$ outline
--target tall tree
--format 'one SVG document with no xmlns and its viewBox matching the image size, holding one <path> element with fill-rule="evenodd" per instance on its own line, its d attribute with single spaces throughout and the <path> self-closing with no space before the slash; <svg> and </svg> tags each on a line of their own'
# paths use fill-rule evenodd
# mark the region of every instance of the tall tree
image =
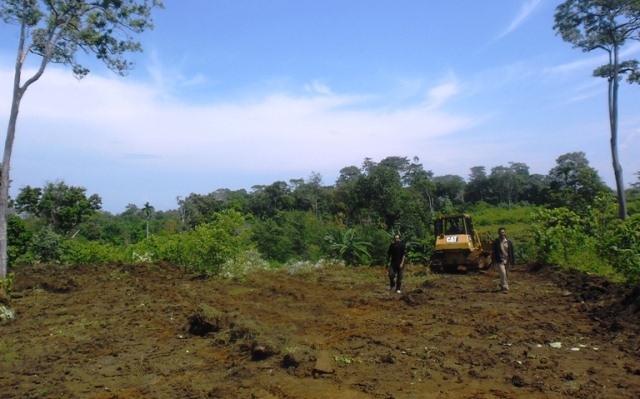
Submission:
<svg viewBox="0 0 640 399">
<path fill-rule="evenodd" d="M 602 180 L 595 169 L 590 166 L 588 160 L 583 152 L 566 153 L 556 159 L 557 165 L 549 171 L 550 204 L 556 207 L 565 207 L 578 214 L 584 214 L 597 196 L 611 191 Z"/>
<path fill-rule="evenodd" d="M 629 74 L 630 81 L 637 81 L 638 75 L 638 60 L 619 61 L 620 50 L 627 40 L 640 40 L 640 2 L 636 0 L 568 0 L 556 7 L 554 30 L 566 41 L 585 52 L 600 49 L 608 53 L 609 63 L 600 67 L 593 72 L 593 76 L 606 78 L 608 82 L 608 99 L 610 134 L 610 142 L 613 167 L 615 176 L 620 219 L 625 219 L 627 215 L 622 169 L 619 161 L 617 145 L 618 125 L 618 95 L 619 81 L 624 74 Z"/>
<path fill-rule="evenodd" d="M 143 207 L 142 210 L 143 213 L 146 221 L 146 238 L 149 238 L 149 222 L 155 211 L 154 207 L 148 202 L 146 202 Z"/>
<path fill-rule="evenodd" d="M 85 187 L 70 186 L 60 181 L 55 183 L 49 183 L 43 188 L 34 188 L 27 186 L 20 191 L 15 200 L 15 209 L 20 212 L 24 212 L 41 218 L 58 233 L 69 234 L 81 223 L 87 220 L 101 208 L 101 198 L 96 194 L 87 196 Z"/>
<path fill-rule="evenodd" d="M 487 195 L 489 191 L 488 178 L 486 172 L 486 168 L 483 166 L 475 166 L 470 169 L 469 180 L 466 186 L 465 192 L 465 196 L 468 201 L 473 202 L 484 201 L 487 199 Z"/>
<path fill-rule="evenodd" d="M 162 8 L 164 4 L 156 0 L 0 0 L 0 17 L 4 22 L 17 25 L 19 32 L 13 86 L 12 100 L 2 163 L 2 174 L 0 184 L 0 279 L 6 277 L 7 267 L 7 220 L 10 174 L 10 164 L 20 104 L 27 89 L 42 76 L 49 63 L 58 63 L 71 67 L 74 75 L 79 78 L 89 73 L 89 69 L 78 62 L 76 55 L 79 49 L 86 53 L 92 53 L 110 69 L 123 76 L 133 65 L 125 57 L 128 53 L 141 51 L 141 44 L 133 40 L 133 36 L 153 27 L 151 13 L 154 8 Z M 23 68 L 29 55 L 40 57 L 39 66 L 34 74 L 24 81 L 22 76 Z"/>
<path fill-rule="evenodd" d="M 294 208 L 302 211 L 312 210 L 315 216 L 318 217 L 320 213 L 321 204 L 324 194 L 321 184 L 322 182 L 322 175 L 316 172 L 312 172 L 306 182 L 304 179 L 290 179 L 290 182 L 293 188 Z"/>
<path fill-rule="evenodd" d="M 453 203 L 464 203 L 464 193 L 466 185 L 465 181 L 461 176 L 448 174 L 443 176 L 436 176 L 433 180 L 435 184 L 435 195 L 442 199 L 451 201 Z"/>
<path fill-rule="evenodd" d="M 514 202 L 518 202 L 521 195 L 529 181 L 529 168 L 525 163 L 509 162 L 509 167 L 499 166 L 492 168 L 489 180 L 497 203 L 507 203 L 510 207 Z"/>
<path fill-rule="evenodd" d="M 250 196 L 250 208 L 254 215 L 261 217 L 273 217 L 278 211 L 285 210 L 289 210 L 293 208 L 294 200 L 291 194 L 291 188 L 285 181 L 277 181 L 268 186 L 258 185 L 252 187 L 253 191 Z"/>
</svg>

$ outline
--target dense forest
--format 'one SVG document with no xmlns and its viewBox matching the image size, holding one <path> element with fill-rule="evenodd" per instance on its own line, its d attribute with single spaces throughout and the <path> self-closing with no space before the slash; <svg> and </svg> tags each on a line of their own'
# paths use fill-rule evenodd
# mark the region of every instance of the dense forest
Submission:
<svg viewBox="0 0 640 399">
<path fill-rule="evenodd" d="M 467 179 L 456 175 L 437 176 L 425 169 L 417 157 L 390 156 L 377 162 L 369 158 L 364 159 L 362 165 L 344 167 L 333 185 L 324 185 L 320 174 L 252 187 L 251 191 L 218 189 L 207 194 L 193 194 L 178 198 L 176 210 L 155 211 L 152 204 L 128 205 L 122 213 L 115 215 L 101 211 L 101 197 L 61 181 L 48 183 L 43 187 L 24 186 L 11 201 L 12 214 L 9 219 L 9 270 L 38 262 L 64 265 L 151 262 L 169 262 L 203 274 L 241 278 L 248 269 L 282 267 L 296 263 L 342 262 L 348 265 L 383 265 L 387 263 L 386 251 L 393 234 L 400 233 L 407 245 L 411 263 L 427 265 L 433 248 L 433 219 L 439 215 L 463 212 L 472 214 L 480 233 L 492 238 L 499 226 L 505 226 L 516 243 L 518 262 L 542 262 L 599 273 L 621 281 L 637 281 L 640 274 L 640 176 L 626 191 L 629 215 L 619 219 L 615 193 L 603 181 L 581 151 L 560 156 L 547 175 L 530 174 L 527 164 L 514 162 L 488 170 L 483 166 L 472 167 Z"/>
</svg>

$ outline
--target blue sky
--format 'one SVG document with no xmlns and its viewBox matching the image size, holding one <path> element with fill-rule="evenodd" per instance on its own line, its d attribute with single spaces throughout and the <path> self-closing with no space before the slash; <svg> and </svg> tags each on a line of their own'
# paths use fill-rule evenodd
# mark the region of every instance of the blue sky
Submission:
<svg viewBox="0 0 640 399">
<path fill-rule="evenodd" d="M 221 188 L 238 189 L 307 177 L 313 172 L 321 173 L 324 185 L 333 185 L 342 167 L 361 165 L 365 157 L 378 161 L 389 156 L 419 157 L 425 168 L 438 175 L 457 174 L 467 179 L 471 166 L 508 166 L 509 162 L 524 162 L 532 173 L 547 174 L 560 155 L 581 150 L 607 183 L 613 188 L 605 80 L 591 77 L 593 69 L 607 62 L 605 52 L 584 53 L 561 40 L 553 31 L 553 13 L 560 0 L 466 0 L 438 1 L 416 0 L 164 0 L 166 8 L 155 13 L 155 29 L 139 37 L 145 51 L 132 57 L 137 67 L 123 79 L 86 57 L 92 73 L 78 82 L 67 69 L 51 64 L 42 78 L 29 88 L 22 103 L 12 161 L 12 196 L 25 185 L 40 186 L 59 179 L 102 196 L 104 210 L 120 214 L 129 203 L 141 206 L 148 201 L 158 210 L 177 209 L 176 197 L 193 193 L 206 194 Z M 626 186 L 638 180 L 634 174 L 640 170 L 640 111 L 640 86 L 620 85 L 619 153 Z M 0 24 L 0 124 L 7 125 L 18 29 Z M 624 49 L 624 58 L 640 58 L 640 43 L 630 41 Z"/>
</svg>

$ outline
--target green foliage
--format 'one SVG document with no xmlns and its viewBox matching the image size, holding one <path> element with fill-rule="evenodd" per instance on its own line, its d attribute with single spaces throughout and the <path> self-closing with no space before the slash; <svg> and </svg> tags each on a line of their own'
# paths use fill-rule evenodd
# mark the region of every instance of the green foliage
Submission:
<svg viewBox="0 0 640 399">
<path fill-rule="evenodd" d="M 254 186 L 254 191 L 250 201 L 250 208 L 253 214 L 258 217 L 271 217 L 275 215 L 280 211 L 291 210 L 295 201 L 290 188 L 285 181 L 277 181 L 268 186 Z"/>
<path fill-rule="evenodd" d="M 420 264 L 425 265 L 429 264 L 431 256 L 435 249 L 434 234 L 429 234 L 421 237 L 416 237 L 412 240 L 406 243 L 407 247 L 407 262 L 413 264 Z"/>
<path fill-rule="evenodd" d="M 220 268 L 219 273 L 220 277 L 231 279 L 235 281 L 243 281 L 248 274 L 254 271 L 261 270 L 270 270 L 274 268 L 270 263 L 260 257 L 260 253 L 254 249 L 250 249 L 240 253 L 224 262 Z"/>
<path fill-rule="evenodd" d="M 535 245 L 537 252 L 537 259 L 543 263 L 556 265 L 615 278 L 616 272 L 624 276 L 628 279 L 633 279 L 633 273 L 628 271 L 625 275 L 618 262 L 622 259 L 626 262 L 624 267 L 628 267 L 630 271 L 634 270 L 632 254 L 626 250 L 633 250 L 633 245 L 623 240 L 624 250 L 618 251 L 615 245 L 627 231 L 623 229 L 618 232 L 606 229 L 606 235 L 602 235 L 603 230 L 597 230 L 591 229 L 594 223 L 593 219 L 581 216 L 564 208 L 538 210 L 536 217 L 534 231 Z M 609 250 L 603 250 L 603 246 L 607 246 Z M 635 246 L 636 256 L 638 252 Z"/>
<path fill-rule="evenodd" d="M 18 258 L 26 254 L 28 250 L 33 234 L 23 219 L 14 215 L 9 215 L 7 231 L 8 243 L 7 254 L 8 256 L 9 266 L 13 265 Z"/>
<path fill-rule="evenodd" d="M 269 218 L 271 219 L 264 219 L 254 222 L 252 230 L 252 238 L 261 254 L 268 259 L 274 260 L 283 263 L 295 256 L 294 245 L 293 241 L 295 229 L 290 224 L 286 224 L 282 219 Z"/>
<path fill-rule="evenodd" d="M 369 250 L 371 243 L 363 241 L 361 239 L 357 234 L 355 229 L 349 229 L 329 230 L 325 236 L 325 240 L 329 243 L 330 254 L 338 259 L 343 260 L 346 264 L 351 266 L 356 265 L 367 264 L 371 261 Z"/>
<path fill-rule="evenodd" d="M 403 183 L 401 173 L 405 175 L 408 182 L 413 181 L 412 176 L 406 174 L 419 166 L 409 165 L 408 160 L 397 157 L 388 157 L 378 164 L 366 157 L 361 169 L 354 167 L 343 168 L 336 189 L 335 197 L 337 201 L 335 209 L 336 213 L 341 212 L 347 215 L 347 225 L 353 225 L 374 226 L 385 229 L 391 229 L 397 222 L 402 210 Z"/>
<path fill-rule="evenodd" d="M 504 203 L 510 206 L 518 201 L 525 191 L 525 187 L 530 183 L 529 167 L 522 163 L 509 162 L 509 167 L 497 166 L 491 169 L 491 173 L 487 182 L 490 189 L 488 191 L 491 199 L 496 203 Z"/>
<path fill-rule="evenodd" d="M 233 210 L 225 210 L 216 214 L 212 222 L 201 225 L 186 233 L 163 236 L 152 236 L 129 248 L 130 260 L 135 261 L 164 261 L 186 267 L 187 269 L 209 275 L 215 275 L 219 273 L 223 264 L 228 260 L 233 258 L 244 251 L 251 249 L 250 238 L 245 218 L 239 213 Z"/>
<path fill-rule="evenodd" d="M 13 285 L 15 278 L 15 273 L 8 273 L 6 277 L 4 279 L 0 279 L 0 293 L 3 292 L 7 294 L 11 293 L 13 289 Z"/>
<path fill-rule="evenodd" d="M 140 44 L 131 38 L 130 33 L 140 33 L 153 27 L 150 11 L 155 7 L 162 8 L 162 3 L 156 0 L 130 1 L 103 1 L 95 2 L 73 1 L 12 1 L 4 1 L 0 10 L 0 15 L 5 22 L 23 24 L 30 28 L 32 41 L 29 46 L 30 52 L 45 58 L 47 62 L 59 63 L 70 66 L 77 77 L 82 77 L 89 73 L 89 69 L 79 63 L 76 59 L 76 52 L 80 49 L 87 53 L 93 53 L 111 70 L 123 75 L 131 68 L 132 63 L 124 58 L 126 53 L 142 51 Z"/>
<path fill-rule="evenodd" d="M 66 240 L 61 243 L 61 248 L 60 263 L 71 265 L 82 264 L 90 264 L 103 265 L 118 262 L 122 262 L 126 260 L 124 252 L 122 248 L 108 243 L 104 244 L 96 241 L 90 241 L 79 239 Z"/>
<path fill-rule="evenodd" d="M 640 214 L 635 214 L 616 225 L 609 238 L 604 244 L 604 251 L 601 252 L 606 254 L 614 268 L 629 281 L 636 283 L 640 280 Z"/>
<path fill-rule="evenodd" d="M 466 184 L 462 177 L 455 175 L 445 175 L 443 176 L 438 176 L 433 179 L 435 183 L 435 194 L 440 200 L 444 208 L 452 204 L 461 202 L 463 197 Z"/>
<path fill-rule="evenodd" d="M 251 232 L 253 241 L 262 255 L 267 259 L 283 263 L 294 260 L 318 260 L 325 251 L 326 244 L 323 239 L 326 232 L 325 224 L 315 216 L 313 212 L 290 211 L 286 212 L 279 211 L 271 218 L 265 218 L 253 221 Z"/>
<path fill-rule="evenodd" d="M 399 232 L 408 249 L 408 262 L 427 264 L 434 246 L 432 219 L 436 213 L 470 213 L 483 244 L 495 238 L 498 227 L 504 227 L 515 244 L 517 263 L 539 261 L 604 274 L 622 276 L 629 281 L 637 281 L 640 274 L 638 263 L 637 216 L 624 223 L 615 216 L 617 209 L 613 193 L 595 190 L 599 195 L 581 196 L 580 212 L 565 208 L 548 209 L 513 200 L 526 197 L 528 169 L 524 164 L 511 163 L 509 168 L 493 168 L 490 179 L 481 167 L 474 167 L 473 194 L 493 202 L 497 197 L 492 189 L 511 190 L 500 204 L 467 201 L 454 206 L 445 189 L 448 183 L 460 183 L 459 179 L 448 177 L 440 180 L 439 186 L 448 205 L 438 204 L 432 173 L 423 170 L 421 165 L 399 157 L 388 157 L 378 164 L 367 159 L 361 168 L 343 168 L 337 187 L 320 187 L 320 175 L 313 175 L 308 184 L 302 179 L 291 179 L 291 188 L 282 182 L 254 188 L 254 192 L 219 190 L 204 196 L 192 194 L 187 199 L 179 200 L 180 210 L 156 213 L 148 203 L 142 208 L 131 204 L 120 216 L 100 211 L 76 226 L 73 240 L 66 239 L 38 217 L 10 218 L 9 249 L 15 248 L 15 264 L 38 262 L 78 263 L 141 262 L 165 261 L 208 275 L 219 275 L 241 281 L 249 271 L 302 265 L 312 269 L 327 259 L 336 259 L 349 265 L 387 264 L 387 250 L 394 233 Z M 566 154 L 562 159 L 562 181 L 581 185 L 578 170 L 586 165 L 581 154 Z M 29 198 L 40 199 L 42 192 L 25 190 L 24 206 Z M 235 209 L 249 210 L 253 207 L 262 216 L 244 215 Z M 628 190 L 630 199 L 638 194 L 639 181 Z M 145 238 L 147 221 L 151 234 Z M 540 182 L 549 181 L 549 177 L 540 177 Z"/>
<path fill-rule="evenodd" d="M 20 212 L 25 212 L 42 219 L 57 232 L 64 234 L 71 232 L 77 225 L 90 218 L 101 207 L 101 198 L 96 194 L 86 197 L 86 188 L 70 186 L 61 181 L 54 183 L 48 183 L 43 189 L 28 186 L 21 189 L 15 201 L 15 208 Z"/>
<path fill-rule="evenodd" d="M 61 245 L 64 240 L 64 237 L 52 230 L 52 228 L 48 227 L 34 234 L 29 251 L 32 254 L 36 261 L 43 263 L 57 263 L 60 261 L 63 251 Z"/>
<path fill-rule="evenodd" d="M 56 263 L 69 265 L 82 264 L 107 264 L 115 262 L 120 262 L 126 260 L 124 248 L 107 243 L 101 243 L 97 241 L 91 241 L 81 238 L 67 239 L 50 228 L 45 228 L 34 234 L 26 251 L 16 258 L 15 263 L 21 265 L 37 262 L 44 263 Z"/>
<path fill-rule="evenodd" d="M 362 264 L 384 265 L 388 262 L 388 248 L 393 239 L 393 235 L 382 229 L 371 226 L 357 226 L 354 228 L 357 237 L 360 237 L 360 240 L 369 244 L 367 248 L 369 258 L 368 262 L 362 262 Z"/>
<path fill-rule="evenodd" d="M 537 224 L 534 231 L 534 236 L 539 260 L 546 264 L 558 265 L 562 267 L 570 267 L 585 271 L 602 271 L 601 262 L 599 262 L 596 246 L 597 242 L 595 238 L 586 234 L 583 220 L 575 213 L 565 208 L 543 209 L 538 211 L 535 220 Z"/>
<path fill-rule="evenodd" d="M 98 212 L 77 227 L 79 231 L 78 236 L 89 240 L 121 246 L 126 246 L 138 242 L 146 237 L 145 226 L 145 222 L 137 207 L 134 209 L 129 208 L 123 213 L 116 216 L 112 216 L 104 212 Z M 157 218 L 151 221 L 152 229 L 161 221 Z"/>
<path fill-rule="evenodd" d="M 562 155 L 556 160 L 557 164 L 549 173 L 550 183 L 550 205 L 557 207 L 565 207 L 578 214 L 584 215 L 594 198 L 610 191 L 600 177 L 595 169 L 589 166 L 589 162 L 583 152 L 575 152 Z"/>
</svg>

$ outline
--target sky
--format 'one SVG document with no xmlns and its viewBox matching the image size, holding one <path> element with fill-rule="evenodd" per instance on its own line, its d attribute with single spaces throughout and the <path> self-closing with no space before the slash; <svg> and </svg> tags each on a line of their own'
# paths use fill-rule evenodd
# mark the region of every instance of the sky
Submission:
<svg viewBox="0 0 640 399">
<path fill-rule="evenodd" d="M 563 41 L 553 30 L 553 14 L 560 1 L 544 0 L 164 0 L 165 9 L 154 12 L 154 29 L 137 36 L 145 51 L 130 56 L 136 67 L 125 77 L 120 77 L 89 56 L 80 53 L 77 59 L 91 68 L 91 74 L 78 81 L 65 66 L 50 64 L 42 77 L 28 89 L 22 101 L 11 163 L 12 197 L 24 186 L 40 187 L 59 180 L 101 196 L 103 210 L 118 215 L 130 204 L 142 207 L 147 201 L 157 210 L 178 209 L 177 199 L 194 193 L 205 195 L 222 188 L 252 191 L 252 187 L 321 174 L 323 185 L 333 185 L 344 167 L 361 166 L 366 157 L 376 162 L 391 156 L 415 158 L 436 176 L 452 174 L 468 179 L 471 167 L 484 166 L 487 170 L 513 162 L 526 163 L 531 174 L 548 174 L 562 154 L 581 151 L 607 184 L 615 188 L 611 156 L 607 104 L 607 81 L 592 76 L 593 69 L 608 62 L 605 51 L 584 52 Z M 640 85 L 620 84 L 619 131 L 619 155 L 626 187 L 638 181 L 640 166 Z M 18 36 L 17 26 L 0 24 L 0 125 L 7 127 Z M 640 42 L 628 42 L 623 49 L 623 59 L 640 58 Z M 23 76 L 32 76 L 35 59 L 31 59 Z"/>
</svg>

